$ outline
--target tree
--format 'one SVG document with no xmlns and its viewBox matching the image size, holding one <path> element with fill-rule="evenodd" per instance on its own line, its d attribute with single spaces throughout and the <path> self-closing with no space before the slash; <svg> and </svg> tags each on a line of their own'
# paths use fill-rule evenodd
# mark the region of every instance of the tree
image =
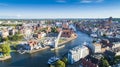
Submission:
<svg viewBox="0 0 120 67">
<path fill-rule="evenodd" d="M 63 61 L 59 60 L 57 62 L 56 60 L 55 67 L 65 67 L 65 63 Z"/>
<path fill-rule="evenodd" d="M 66 64 L 68 63 L 68 59 L 65 57 L 61 60 Z"/>
<path fill-rule="evenodd" d="M 4 41 L 8 41 L 9 40 L 7 36 L 5 39 L 4 37 Z"/>
<path fill-rule="evenodd" d="M 3 40 L 1 36 L 0 37 L 0 42 L 4 41 Z"/>
<path fill-rule="evenodd" d="M 100 63 L 100 67 L 109 67 L 109 64 L 107 60 L 103 58 L 101 58 Z"/>
<path fill-rule="evenodd" d="M 24 35 L 14 34 L 16 35 L 9 36 L 9 40 L 13 41 L 17 41 L 22 40 L 23 36 Z"/>
<path fill-rule="evenodd" d="M 103 37 L 106 37 L 106 34 L 103 34 Z"/>
<path fill-rule="evenodd" d="M 10 55 L 11 50 L 9 44 L 5 43 L 7 44 L 4 44 L 0 45 L 0 47 L 2 51 L 0 52 L 3 52 L 4 56 L 6 56 Z"/>
<path fill-rule="evenodd" d="M 57 33 L 58 32 L 56 27 L 52 27 L 51 30 L 52 32 Z"/>
<path fill-rule="evenodd" d="M 113 62 L 113 64 L 117 64 L 120 60 L 120 56 L 115 56 Z"/>
</svg>

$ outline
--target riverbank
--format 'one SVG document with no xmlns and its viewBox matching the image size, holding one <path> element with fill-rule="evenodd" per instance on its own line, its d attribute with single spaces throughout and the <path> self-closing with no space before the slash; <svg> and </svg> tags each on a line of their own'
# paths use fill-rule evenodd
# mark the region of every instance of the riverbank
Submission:
<svg viewBox="0 0 120 67">
<path fill-rule="evenodd" d="M 58 45 L 62 45 L 71 41 L 77 38 L 77 34 L 75 34 L 75 36 L 68 38 L 67 39 L 67 40 L 60 43 L 58 43 Z M 43 48 L 35 50 L 31 50 L 29 53 L 31 54 L 42 50 L 49 49 L 51 47 L 47 46 L 44 48 Z"/>
<path fill-rule="evenodd" d="M 25 67 L 49 67 L 47 64 L 48 59 L 51 57 L 56 55 L 58 57 L 63 57 L 65 53 L 66 54 L 71 48 L 74 48 L 76 46 L 81 45 L 79 44 L 85 42 L 83 41 L 91 42 L 91 38 L 87 35 L 84 33 L 77 31 L 76 34 L 77 34 L 77 38 L 73 40 L 72 39 L 72 43 L 69 43 L 69 42 L 64 45 L 66 46 L 61 49 L 54 51 L 49 50 L 49 48 L 44 50 L 40 51 L 37 52 L 32 54 L 33 55 L 29 54 L 31 55 L 27 54 L 20 55 L 19 53 L 12 52 L 11 56 L 12 54 L 12 59 L 9 61 L 5 61 L 2 63 L 0 63 L 0 67 L 10 67 L 8 66 L 13 67 L 11 66 L 16 67 L 22 66 Z M 69 65 L 71 67 L 75 67 L 73 65 Z"/>
<path fill-rule="evenodd" d="M 43 50 L 50 48 L 51 47 L 47 46 L 45 47 L 40 49 L 34 50 L 32 50 L 29 52 L 30 54 Z"/>
<path fill-rule="evenodd" d="M 75 36 L 68 38 L 67 39 L 67 40 L 60 43 L 58 43 L 58 45 L 62 45 L 71 41 L 77 38 L 78 37 L 76 33 Z"/>
<path fill-rule="evenodd" d="M 6 56 L 2 58 L 0 58 L 0 61 L 3 61 L 11 58 L 11 56 Z"/>
</svg>

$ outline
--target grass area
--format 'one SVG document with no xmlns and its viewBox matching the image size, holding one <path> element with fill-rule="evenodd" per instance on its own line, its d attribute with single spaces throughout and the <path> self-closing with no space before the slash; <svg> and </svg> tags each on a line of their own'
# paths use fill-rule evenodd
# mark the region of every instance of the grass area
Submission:
<svg viewBox="0 0 120 67">
<path fill-rule="evenodd" d="M 61 43 L 67 40 L 65 39 L 59 39 L 59 42 L 57 43 Z"/>
<path fill-rule="evenodd" d="M 11 52 L 18 52 L 15 50 L 11 50 Z"/>
<path fill-rule="evenodd" d="M 16 45 L 20 43 L 20 41 L 9 41 L 5 42 L 10 44 L 10 46 L 12 46 Z"/>
</svg>

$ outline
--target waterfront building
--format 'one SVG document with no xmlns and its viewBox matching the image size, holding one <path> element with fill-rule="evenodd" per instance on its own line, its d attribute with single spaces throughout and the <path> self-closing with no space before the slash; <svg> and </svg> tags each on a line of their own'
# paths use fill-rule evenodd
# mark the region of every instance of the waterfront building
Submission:
<svg viewBox="0 0 120 67">
<path fill-rule="evenodd" d="M 68 29 L 66 30 L 61 30 L 63 31 L 61 37 L 71 37 L 71 36 L 74 32 L 72 30 Z"/>
<path fill-rule="evenodd" d="M 120 42 L 114 42 L 112 47 L 113 49 L 119 47 L 120 47 Z"/>
<path fill-rule="evenodd" d="M 101 44 L 99 43 L 94 43 L 94 52 L 97 53 L 101 53 Z"/>
<path fill-rule="evenodd" d="M 81 46 L 78 46 L 74 48 L 70 50 L 69 49 L 68 56 L 68 61 L 72 64 L 78 61 L 82 58 L 87 57 L 85 56 L 89 55 L 89 51 L 88 47 L 84 46 L 80 47 Z"/>
<path fill-rule="evenodd" d="M 28 43 L 28 44 L 30 48 L 30 50 L 34 50 L 32 49 L 39 47 L 37 46 L 38 42 L 33 40 L 30 40 Z"/>
</svg>

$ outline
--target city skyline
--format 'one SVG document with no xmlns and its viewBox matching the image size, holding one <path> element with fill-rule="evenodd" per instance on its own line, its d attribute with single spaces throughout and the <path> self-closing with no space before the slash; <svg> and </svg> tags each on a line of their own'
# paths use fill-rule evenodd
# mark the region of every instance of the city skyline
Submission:
<svg viewBox="0 0 120 67">
<path fill-rule="evenodd" d="M 112 16 L 113 17 L 118 18 L 120 17 L 119 13 L 120 11 L 119 7 L 120 9 L 120 0 L 1 0 L 0 3 L 0 9 L 1 7 L 0 14 L 0 18 L 104 18 Z"/>
</svg>

